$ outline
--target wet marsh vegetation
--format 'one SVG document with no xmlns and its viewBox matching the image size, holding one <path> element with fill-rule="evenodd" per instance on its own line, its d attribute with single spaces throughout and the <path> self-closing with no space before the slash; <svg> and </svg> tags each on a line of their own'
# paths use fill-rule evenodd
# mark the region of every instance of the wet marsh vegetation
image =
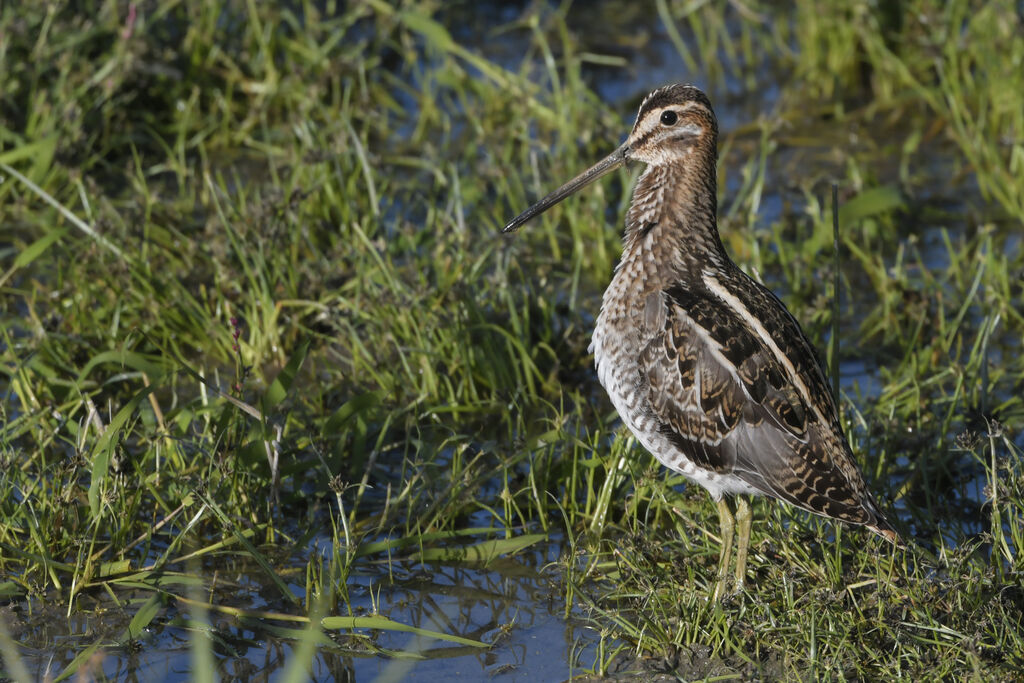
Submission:
<svg viewBox="0 0 1024 683">
<path fill-rule="evenodd" d="M 1024 668 L 1024 301 L 1024 18 L 1014 2 L 838 2 L 802 0 L 789 12 L 768 3 L 461 4 L 428 2 L 272 3 L 95 0 L 71 8 L 8 2 L 0 11 L 0 676 L 22 681 L 87 673 L 99 679 L 436 679 L 556 680 L 642 677 L 1006 679 Z M 706 89 L 720 118 L 720 230 L 730 255 L 779 294 L 840 377 L 841 410 L 852 447 L 879 502 L 911 543 L 906 550 L 773 502 L 755 501 L 748 590 L 717 604 L 708 601 L 718 555 L 716 510 L 706 494 L 663 469 L 626 434 L 598 383 L 587 348 L 601 293 L 618 258 L 622 219 L 637 168 L 623 169 L 509 238 L 497 232 L 517 212 L 621 143 L 644 93 L 675 80 Z M 837 294 L 830 193 L 835 182 L 841 203 Z"/>
</svg>

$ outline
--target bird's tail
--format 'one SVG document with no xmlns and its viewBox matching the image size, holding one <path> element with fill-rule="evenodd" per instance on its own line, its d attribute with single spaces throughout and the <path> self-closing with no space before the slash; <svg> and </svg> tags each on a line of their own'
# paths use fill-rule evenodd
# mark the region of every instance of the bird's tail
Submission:
<svg viewBox="0 0 1024 683">
<path fill-rule="evenodd" d="M 901 549 L 906 549 L 906 544 L 901 536 L 889 523 L 881 514 L 876 512 L 874 521 L 865 525 L 868 529 L 881 536 Z"/>
</svg>

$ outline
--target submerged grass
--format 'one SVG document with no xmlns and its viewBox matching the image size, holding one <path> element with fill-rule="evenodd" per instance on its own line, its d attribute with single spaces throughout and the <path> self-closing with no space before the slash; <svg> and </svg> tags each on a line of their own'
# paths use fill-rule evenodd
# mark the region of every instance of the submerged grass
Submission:
<svg viewBox="0 0 1024 683">
<path fill-rule="evenodd" d="M 465 6 L 429 3 L 96 2 L 77 7 L 5 5 L 0 16 L 0 392 L 0 650 L 6 676 L 42 675 L 24 664 L 57 655 L 51 674 L 63 678 L 153 645 L 156 631 L 187 629 L 196 672 L 247 647 L 216 615 L 228 615 L 250 635 L 287 642 L 288 678 L 300 679 L 314 659 L 337 677 L 361 657 L 453 657 L 499 643 L 518 626 L 455 621 L 425 600 L 407 613 L 391 589 L 425 572 L 487 570 L 553 541 L 562 549 L 549 569 L 504 566 L 556 590 L 561 613 L 594 627 L 593 648 L 565 654 L 566 666 L 604 673 L 663 670 L 688 678 L 714 676 L 1004 678 L 1024 666 L 1021 544 L 1024 540 L 1022 228 L 1024 221 L 1024 28 L 1011 2 L 906 2 L 895 13 L 871 3 L 799 2 L 793 15 L 759 3 L 656 4 L 656 16 L 640 16 L 612 1 L 587 11 L 533 8 L 477 35 Z M 629 113 L 653 81 L 631 72 L 652 32 L 663 31 L 680 58 L 669 79 L 695 81 L 710 90 L 723 122 L 720 174 L 723 240 L 738 262 L 776 288 L 819 346 L 838 328 L 840 368 L 858 378 L 841 384 L 849 437 L 870 481 L 913 542 L 905 552 L 774 503 L 756 503 L 749 591 L 719 605 L 706 602 L 718 555 L 714 509 L 704 494 L 664 471 L 622 431 L 590 368 L 586 344 L 613 263 L 631 176 L 623 171 L 509 240 L 495 233 L 521 207 L 609 150 L 625 134 Z M 83 613 L 109 625 L 58 650 L 45 624 Z M 823 199 L 833 181 L 840 185 L 841 291 L 833 291 L 831 206 Z"/>
</svg>

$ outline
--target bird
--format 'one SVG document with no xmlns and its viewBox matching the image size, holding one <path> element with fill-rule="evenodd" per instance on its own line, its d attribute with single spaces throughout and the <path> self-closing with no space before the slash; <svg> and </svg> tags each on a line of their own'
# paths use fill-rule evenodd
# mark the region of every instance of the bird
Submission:
<svg viewBox="0 0 1024 683">
<path fill-rule="evenodd" d="M 625 425 L 660 463 L 705 488 L 718 506 L 721 547 L 713 601 L 744 589 L 752 518 L 748 496 L 767 496 L 819 515 L 866 528 L 899 546 L 899 535 L 880 510 L 867 487 L 847 441 L 823 366 L 801 326 L 775 294 L 738 267 L 726 252 L 717 228 L 717 120 L 707 94 L 692 84 L 675 84 L 658 88 L 644 98 L 628 139 L 608 156 L 535 203 L 503 227 L 510 234 L 567 197 L 630 161 L 647 164 L 637 180 L 625 219 L 621 258 L 603 295 L 590 346 L 598 378 Z M 736 535 L 735 582 L 728 577 Z"/>
</svg>

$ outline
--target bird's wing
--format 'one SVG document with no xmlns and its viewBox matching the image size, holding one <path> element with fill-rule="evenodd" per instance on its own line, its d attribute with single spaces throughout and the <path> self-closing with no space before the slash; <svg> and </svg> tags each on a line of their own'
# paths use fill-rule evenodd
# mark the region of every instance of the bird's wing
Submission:
<svg viewBox="0 0 1024 683">
<path fill-rule="evenodd" d="M 729 290 L 742 298 L 726 302 L 706 288 L 671 287 L 663 292 L 663 328 L 642 351 L 640 364 L 649 388 L 649 404 L 664 436 L 684 455 L 703 468 L 722 473 L 732 473 L 760 491 L 816 513 L 857 523 L 873 523 L 877 514 L 842 435 L 822 371 L 803 332 L 775 296 L 751 280 Z"/>
</svg>

